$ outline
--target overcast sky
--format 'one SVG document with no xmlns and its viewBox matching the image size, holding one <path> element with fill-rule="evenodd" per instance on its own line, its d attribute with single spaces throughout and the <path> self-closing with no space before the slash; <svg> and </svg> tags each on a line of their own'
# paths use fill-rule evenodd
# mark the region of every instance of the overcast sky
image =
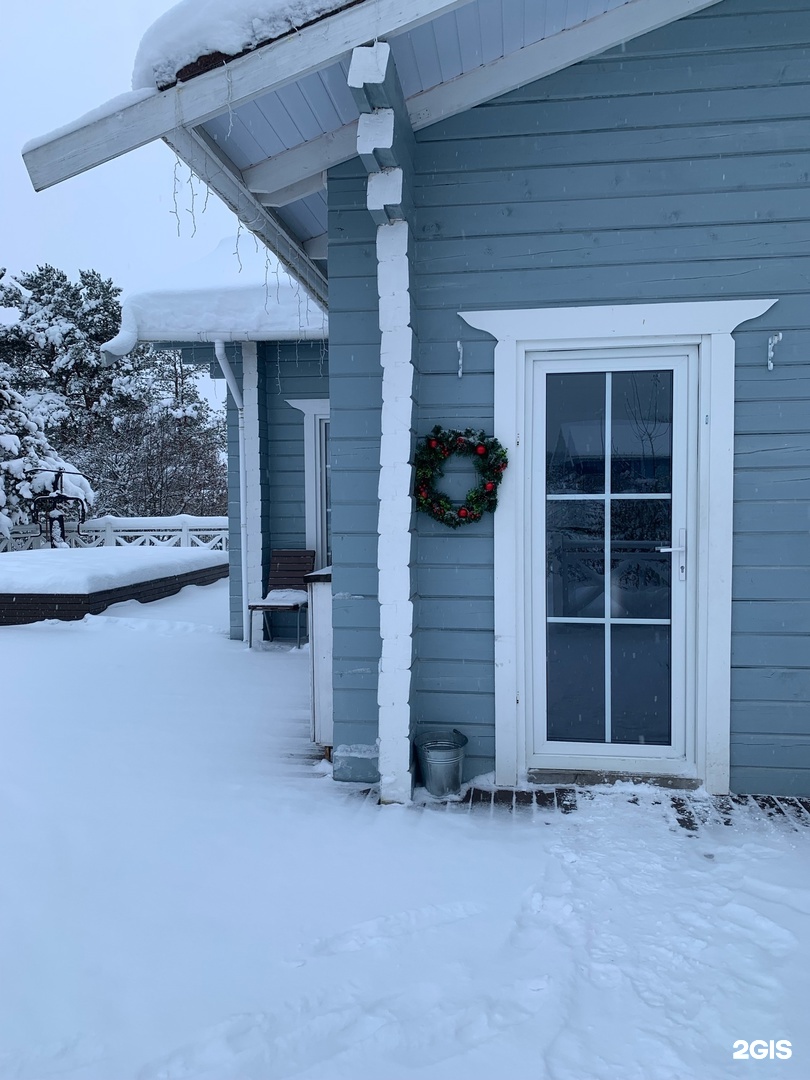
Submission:
<svg viewBox="0 0 810 1080">
<path fill-rule="evenodd" d="M 213 196 L 204 215 L 196 214 L 197 231 L 193 239 L 186 166 L 180 168 L 179 200 L 181 238 L 173 212 L 174 155 L 162 142 L 151 144 L 38 194 L 33 191 L 19 151 L 26 141 L 70 121 L 130 88 L 133 59 L 144 30 L 173 4 L 173 0 L 49 0 L 13 3 L 2 0 L 2 62 L 0 66 L 0 132 L 0 266 L 17 273 L 47 262 L 73 275 L 81 268 L 95 268 L 128 292 L 166 283 L 171 270 L 202 258 L 223 238 L 236 235 L 236 218 Z"/>
</svg>

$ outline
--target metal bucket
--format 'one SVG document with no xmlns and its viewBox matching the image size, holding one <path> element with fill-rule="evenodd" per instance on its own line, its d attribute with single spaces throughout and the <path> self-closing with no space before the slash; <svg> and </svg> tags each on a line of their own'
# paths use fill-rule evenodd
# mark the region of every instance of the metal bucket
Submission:
<svg viewBox="0 0 810 1080">
<path fill-rule="evenodd" d="M 417 735 L 414 739 L 414 744 L 424 785 L 428 792 L 435 797 L 442 797 L 460 792 L 462 771 L 464 756 L 464 749 L 468 742 L 467 737 L 457 730 L 430 730 Z"/>
</svg>

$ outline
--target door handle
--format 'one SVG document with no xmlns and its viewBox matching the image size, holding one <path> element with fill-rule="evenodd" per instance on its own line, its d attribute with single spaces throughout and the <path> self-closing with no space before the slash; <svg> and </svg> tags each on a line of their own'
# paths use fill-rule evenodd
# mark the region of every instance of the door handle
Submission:
<svg viewBox="0 0 810 1080">
<path fill-rule="evenodd" d="M 686 539 L 686 529 L 680 529 L 678 534 L 679 542 L 679 546 L 661 546 L 656 548 L 657 551 L 663 553 L 671 553 L 679 555 L 678 564 L 678 576 L 679 580 L 684 581 L 686 577 L 686 552 L 687 548 Z"/>
</svg>

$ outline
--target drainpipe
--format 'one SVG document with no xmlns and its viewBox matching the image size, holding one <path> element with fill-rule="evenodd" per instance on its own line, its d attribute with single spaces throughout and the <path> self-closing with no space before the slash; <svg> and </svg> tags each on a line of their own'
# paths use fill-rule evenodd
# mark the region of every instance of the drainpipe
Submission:
<svg viewBox="0 0 810 1080">
<path fill-rule="evenodd" d="M 223 341 L 217 338 L 214 343 L 215 354 L 238 413 L 239 486 L 240 494 L 240 539 L 243 641 L 248 641 L 248 557 L 247 546 L 248 542 L 247 531 L 247 477 L 243 395 L 227 357 Z"/>
</svg>

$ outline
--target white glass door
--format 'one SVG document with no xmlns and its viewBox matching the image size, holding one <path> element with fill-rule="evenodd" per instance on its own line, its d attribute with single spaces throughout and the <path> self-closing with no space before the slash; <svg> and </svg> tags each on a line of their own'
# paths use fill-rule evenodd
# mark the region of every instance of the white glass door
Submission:
<svg viewBox="0 0 810 1080">
<path fill-rule="evenodd" d="M 689 533 L 691 524 L 687 499 L 689 460 L 689 355 L 683 350 L 544 356 L 534 360 L 531 498 L 531 625 L 528 637 L 531 696 L 528 764 L 530 768 L 642 768 L 654 773 L 654 759 L 685 758 L 689 751 L 686 716 L 686 649 L 688 630 Z"/>
</svg>

